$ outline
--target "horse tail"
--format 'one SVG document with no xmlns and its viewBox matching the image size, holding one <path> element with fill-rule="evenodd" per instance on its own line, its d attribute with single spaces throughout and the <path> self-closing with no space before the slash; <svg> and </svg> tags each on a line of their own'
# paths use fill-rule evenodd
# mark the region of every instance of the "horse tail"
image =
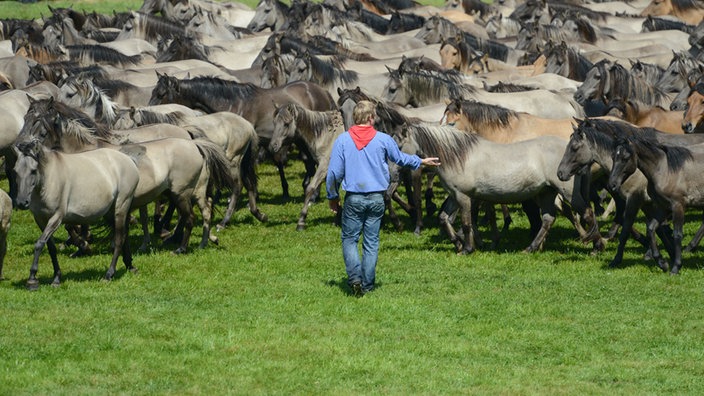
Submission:
<svg viewBox="0 0 704 396">
<path fill-rule="evenodd" d="M 188 133 L 191 137 L 191 139 L 196 139 L 207 138 L 207 136 L 202 128 L 199 127 L 194 125 L 183 125 L 182 128 L 184 128 Z"/>
<path fill-rule="evenodd" d="M 222 148 L 213 142 L 206 138 L 198 138 L 193 140 L 204 159 L 209 174 L 208 191 L 211 192 L 215 188 L 220 189 L 224 188 L 233 189 L 236 182 L 230 170 L 230 163 L 225 154 Z"/>
<path fill-rule="evenodd" d="M 254 132 L 251 139 L 249 140 L 240 164 L 240 174 L 244 187 L 249 191 L 258 191 L 258 177 L 256 171 L 257 158 L 256 154 L 258 153 L 259 147 L 258 135 Z"/>
</svg>

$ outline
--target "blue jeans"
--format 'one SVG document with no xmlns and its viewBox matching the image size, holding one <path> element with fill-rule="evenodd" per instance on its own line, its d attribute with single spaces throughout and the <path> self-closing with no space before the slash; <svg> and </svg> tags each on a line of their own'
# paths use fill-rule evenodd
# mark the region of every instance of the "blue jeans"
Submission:
<svg viewBox="0 0 704 396">
<path fill-rule="evenodd" d="M 382 193 L 347 193 L 345 199 L 342 211 L 341 226 L 342 230 L 341 235 L 343 257 L 350 285 L 361 282 L 363 293 L 372 290 L 375 283 L 375 277 L 379 246 L 379 238 L 381 221 L 385 210 L 384 198 Z M 362 252 L 361 261 L 359 253 L 358 244 L 361 235 L 363 235 Z"/>
</svg>

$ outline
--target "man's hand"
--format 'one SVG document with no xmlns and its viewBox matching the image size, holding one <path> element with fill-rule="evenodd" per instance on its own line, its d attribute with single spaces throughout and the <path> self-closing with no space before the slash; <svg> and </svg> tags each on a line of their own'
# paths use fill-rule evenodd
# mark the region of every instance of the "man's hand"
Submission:
<svg viewBox="0 0 704 396">
<path fill-rule="evenodd" d="M 430 166 L 440 166 L 441 164 L 438 157 L 426 157 L 421 160 L 421 164 L 423 165 Z"/>
<path fill-rule="evenodd" d="M 337 199 L 333 199 L 329 200 L 329 206 L 332 212 L 336 214 L 337 214 L 340 208 L 339 198 L 335 198 Z"/>
</svg>

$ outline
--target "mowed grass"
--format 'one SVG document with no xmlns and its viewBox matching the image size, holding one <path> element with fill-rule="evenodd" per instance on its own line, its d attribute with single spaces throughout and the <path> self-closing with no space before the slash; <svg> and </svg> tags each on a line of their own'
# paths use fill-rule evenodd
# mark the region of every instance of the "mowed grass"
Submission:
<svg viewBox="0 0 704 396">
<path fill-rule="evenodd" d="M 278 177 L 271 164 L 260 165 L 260 204 L 271 220 L 261 225 L 246 211 L 244 197 L 230 227 L 219 233 L 220 245 L 197 250 L 201 229 L 196 229 L 187 255 L 173 256 L 169 247 L 156 246 L 151 253 L 134 255 L 138 274 L 127 273 L 121 264 L 113 282 L 101 281 L 110 260 L 109 237 L 97 238 L 91 257 L 71 259 L 72 248 L 59 251 L 64 283 L 58 288 L 51 287 L 52 270 L 46 248 L 40 258 L 40 290 L 31 293 L 24 288 L 39 231 L 28 211 L 15 211 L 0 294 L 0 394 L 400 394 L 702 394 L 704 390 L 704 342 L 702 253 L 687 254 L 680 276 L 668 276 L 642 258 L 643 248 L 629 241 L 623 265 L 613 270 L 606 266 L 615 253 L 615 242 L 608 243 L 606 252 L 592 256 L 563 217 L 558 219 L 542 253 L 520 253 L 529 242 L 526 217 L 513 207 L 514 223 L 496 251 L 481 250 L 469 256 L 457 256 L 432 217 L 426 218 L 426 231 L 415 237 L 409 217 L 403 213 L 407 231 L 398 234 L 387 224 L 383 230 L 376 291 L 358 300 L 348 295 L 338 233 L 324 199 L 312 206 L 305 232 L 294 231 L 302 201 L 301 164 L 292 159 L 287 169 L 293 201 L 283 203 Z M 31 5 L 0 1 L 0 13 L 8 18 L 30 6 L 41 7 L 85 6 L 104 12 L 138 7 L 142 2 L 56 2 Z M 697 212 L 688 217 L 685 241 L 689 241 L 701 219 Z M 130 233 L 133 248 L 139 245 L 141 232 L 135 224 Z M 59 241 L 67 236 L 63 229 L 56 233 Z M 438 205 L 445 195 L 436 189 Z"/>
<path fill-rule="evenodd" d="M 295 223 L 301 204 L 301 165 L 292 159 L 288 171 L 294 200 L 282 203 L 278 178 L 273 165 L 260 166 L 260 204 L 271 220 L 261 225 L 240 205 L 232 226 L 219 233 L 220 245 L 196 250 L 201 230 L 195 232 L 189 255 L 172 256 L 168 247 L 157 246 L 152 253 L 134 256 L 138 274 L 127 273 L 122 265 L 112 283 L 101 280 L 110 260 L 109 239 L 94 242 L 99 252 L 89 257 L 72 259 L 68 248 L 59 253 L 64 282 L 58 289 L 50 286 L 52 271 L 46 249 L 41 255 L 39 271 L 41 286 L 37 292 L 26 291 L 25 285 L 38 231 L 27 211 L 15 211 L 5 267 L 6 280 L 0 283 L 0 353 L 0 394 L 329 394 L 342 393 L 383 394 L 700 394 L 704 389 L 704 322 L 701 315 L 703 274 L 700 253 L 687 254 L 682 274 L 670 277 L 642 258 L 643 249 L 630 243 L 623 266 L 614 270 L 606 267 L 616 248 L 612 242 L 603 254 L 590 256 L 590 247 L 579 243 L 565 218 L 560 218 L 542 253 L 521 254 L 528 241 L 526 218 L 514 208 L 514 223 L 497 251 L 480 251 L 468 256 L 457 256 L 432 217 L 425 219 L 428 227 L 419 237 L 409 231 L 397 233 L 387 224 L 383 231 L 377 290 L 359 299 L 349 296 L 339 247 L 339 232 L 324 201 L 311 207 L 308 230 L 295 232 Z M 132 245 L 137 247 L 141 233 L 136 225 L 131 230 Z M 697 222 L 693 216 L 686 233 L 688 241 Z M 57 233 L 59 241 L 66 237 L 63 230 Z"/>
</svg>

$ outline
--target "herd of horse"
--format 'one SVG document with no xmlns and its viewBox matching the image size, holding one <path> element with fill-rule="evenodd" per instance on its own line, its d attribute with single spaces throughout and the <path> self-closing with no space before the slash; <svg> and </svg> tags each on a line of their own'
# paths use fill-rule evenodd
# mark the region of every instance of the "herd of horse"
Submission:
<svg viewBox="0 0 704 396">
<path fill-rule="evenodd" d="M 39 258 L 46 244 L 54 269 L 53 286 L 62 281 L 53 234 L 63 224 L 79 254 L 90 254 L 90 225 L 108 225 L 112 231 L 113 256 L 105 278 L 112 279 L 119 258 L 134 272 L 128 234 L 132 212 L 138 211 L 143 233 L 142 251 L 151 247 L 153 234 L 176 243 L 175 253 L 186 253 L 198 209 L 202 220 L 201 248 L 218 241 L 210 226 L 222 191 L 229 192 L 227 208 L 216 230 L 227 227 L 245 188 L 249 210 L 262 223 L 269 219 L 258 207 L 257 163 L 271 160 L 278 168 L 283 199 L 290 198 L 285 165 L 293 157 L 305 165 L 303 206 L 295 227 L 304 231 L 309 207 L 319 196 L 334 139 L 351 125 L 353 107 L 362 99 L 376 103 L 376 128 L 392 135 L 404 152 L 439 157 L 443 165 L 434 170 L 405 171 L 392 166 L 392 181 L 385 197 L 390 220 L 399 231 L 403 228 L 394 206 L 407 210 L 420 234 L 428 216 L 435 216 L 459 254 L 471 253 L 482 244 L 478 213 L 487 212 L 494 249 L 511 222 L 510 205 L 520 205 L 530 224 L 531 241 L 525 252 L 540 251 L 558 214 L 568 217 L 583 242 L 591 242 L 596 252 L 618 234 L 618 249 L 609 266 L 621 265 L 626 240 L 633 236 L 662 270 L 676 275 L 683 266 L 682 251 L 693 251 L 704 234 L 704 224 L 683 250 L 683 225 L 687 208 L 704 206 L 701 177 L 704 160 L 704 51 L 704 3 L 700 0 L 636 0 L 625 2 L 562 2 L 547 0 L 510 0 L 492 3 L 450 0 L 442 7 L 426 6 L 410 0 L 326 0 L 322 2 L 260 0 L 255 9 L 239 3 L 204 0 L 145 0 L 140 9 L 107 15 L 50 7 L 51 16 L 37 20 L 0 19 L 0 57 L 1 149 L 10 192 L 0 192 L 0 278 L 12 208 L 29 209 L 42 232 L 35 246 L 27 287 L 36 290 Z M 612 224 L 604 237 L 598 228 L 606 191 L 615 207 Z M 441 182 L 446 197 L 439 209 L 434 203 L 434 178 Z M 500 205 L 504 218 L 502 231 L 496 225 L 495 205 Z M 641 210 L 646 220 L 645 234 L 634 226 Z M 152 204 L 155 211 L 151 225 L 147 209 Z M 659 250 L 664 245 L 669 261 Z"/>
</svg>

